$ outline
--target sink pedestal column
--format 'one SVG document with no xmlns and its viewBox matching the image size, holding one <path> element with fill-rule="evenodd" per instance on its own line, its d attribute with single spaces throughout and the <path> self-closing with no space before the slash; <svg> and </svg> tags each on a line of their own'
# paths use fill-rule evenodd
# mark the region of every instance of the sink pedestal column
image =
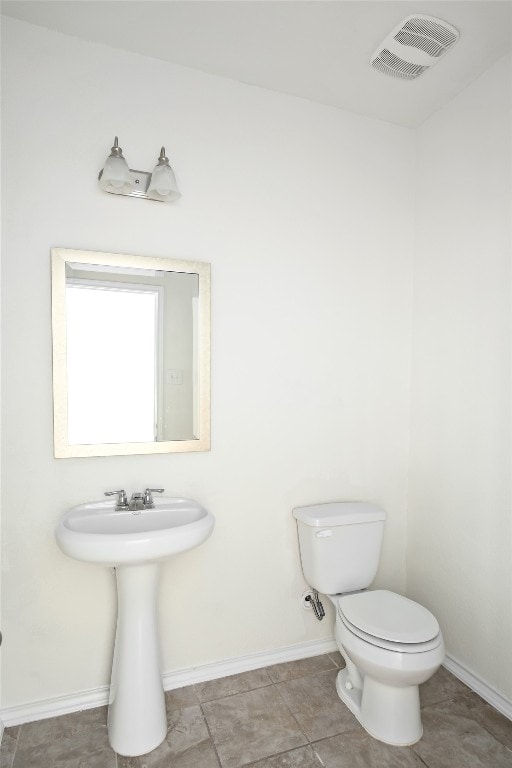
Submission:
<svg viewBox="0 0 512 768">
<path fill-rule="evenodd" d="M 125 756 L 137 756 L 153 751 L 164 739 L 167 732 L 167 723 L 164 693 L 160 668 L 160 653 L 157 608 L 157 599 L 160 571 L 160 563 L 135 565 L 116 566 L 118 598 L 118 614 L 109 703 L 108 724 L 109 741 L 114 751 Z"/>
</svg>

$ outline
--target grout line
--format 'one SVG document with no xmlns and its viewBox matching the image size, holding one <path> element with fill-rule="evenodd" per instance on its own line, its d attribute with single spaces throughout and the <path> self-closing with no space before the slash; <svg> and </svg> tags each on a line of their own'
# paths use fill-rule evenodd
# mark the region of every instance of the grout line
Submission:
<svg viewBox="0 0 512 768">
<path fill-rule="evenodd" d="M 222 764 L 218 752 L 210 727 L 203 708 L 203 705 L 200 701 L 199 705 L 202 716 L 206 726 L 207 731 L 209 735 L 209 739 L 212 745 L 216 758 L 218 762 L 219 768 L 222 768 Z M 197 691 L 196 694 L 197 696 Z"/>
<path fill-rule="evenodd" d="M 11 764 L 10 768 L 14 765 L 14 762 L 19 743 L 21 732 L 22 725 L 20 725 L 18 731 L 15 742 Z"/>
<path fill-rule="evenodd" d="M 467 696 L 474 693 L 469 690 L 465 692 L 454 693 L 436 701 L 428 704 L 421 707 L 421 711 L 422 713 L 429 709 L 437 707 Z"/>
<path fill-rule="evenodd" d="M 476 720 L 479 726 L 484 729 L 493 739 L 512 752 L 512 750 L 497 734 L 492 732 L 481 720 Z"/>
<path fill-rule="evenodd" d="M 477 693 L 469 689 L 465 692 L 458 692 L 447 698 L 433 703 L 421 708 L 422 713 L 427 710 L 466 698 L 472 698 L 476 696 L 481 704 L 499 715 L 508 721 L 505 715 L 497 710 Z M 483 719 L 480 718 L 478 714 L 475 714 L 474 721 L 496 741 L 510 750 L 510 747 L 495 733 L 493 733 L 485 723 Z"/>
<path fill-rule="evenodd" d="M 226 694 L 210 699 L 203 701 L 200 700 L 196 688 L 197 684 L 192 684 L 197 695 L 199 704 L 207 704 L 215 701 L 219 701 L 226 698 L 255 690 L 259 690 L 263 688 L 270 687 L 273 683 L 269 676 L 269 682 L 253 687 L 248 688 L 248 689 Z M 226 677 L 234 677 L 238 674 L 244 675 L 245 673 L 237 673 L 237 674 L 228 676 Z M 210 682 L 216 682 L 227 678 L 217 678 L 216 680 Z M 260 668 L 263 669 L 267 668 Z"/>
<path fill-rule="evenodd" d="M 414 745 L 411 745 L 409 748 L 413 753 L 418 760 L 427 768 L 430 768 L 428 764 L 425 761 L 414 749 Z"/>
<path fill-rule="evenodd" d="M 236 768 L 253 768 L 257 766 L 263 762 L 273 758 L 289 754 L 295 751 L 303 749 L 311 749 L 315 758 L 319 761 L 320 765 L 324 766 L 324 764 L 320 758 L 315 751 L 311 744 L 305 744 L 294 747 L 289 750 L 273 753 L 267 756 L 258 758 L 258 759 L 249 763 L 244 763 Z"/>
<path fill-rule="evenodd" d="M 291 715 L 293 719 L 296 723 L 298 727 L 300 732 L 304 737 L 307 741 L 307 745 L 311 746 L 311 742 L 309 738 L 300 724 L 297 718 L 284 698 L 279 688 L 280 683 L 272 683 L 279 697 Z M 308 674 L 303 677 L 309 676 Z M 301 679 L 299 678 L 293 678 L 296 679 Z M 284 680 L 280 682 L 285 682 Z"/>
<path fill-rule="evenodd" d="M 249 768 L 256 765 L 264 760 L 281 755 L 285 755 L 298 749 L 310 748 L 321 766 L 323 764 L 316 752 L 313 748 L 310 740 L 298 721 L 294 713 L 283 697 L 281 692 L 278 687 L 281 683 L 288 682 L 287 680 L 275 682 L 272 680 L 268 672 L 268 667 L 263 667 L 269 678 L 268 684 L 258 686 L 238 693 L 247 693 L 265 688 L 272 687 L 276 690 L 277 694 L 296 724 L 299 731 L 306 741 L 306 743 L 288 750 L 284 750 L 261 757 L 250 763 L 244 763 L 242 768 Z M 214 701 L 219 701 L 239 694 L 234 693 L 204 702 L 200 702 L 200 707 L 210 738 L 212 744 L 221 768 L 222 768 L 222 763 L 216 746 L 203 708 L 203 704 L 208 704 Z M 322 672 L 310 672 L 291 679 L 295 680 L 313 676 L 317 676 Z M 327 654 L 333 666 L 331 669 L 321 671 L 325 673 L 340 669 L 332 658 Z M 194 684 L 194 690 L 197 696 L 196 686 Z"/>
</svg>

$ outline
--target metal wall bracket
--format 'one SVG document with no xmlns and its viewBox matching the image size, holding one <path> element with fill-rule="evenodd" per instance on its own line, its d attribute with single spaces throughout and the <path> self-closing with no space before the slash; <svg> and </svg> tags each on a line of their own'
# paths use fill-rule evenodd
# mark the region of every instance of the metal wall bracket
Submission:
<svg viewBox="0 0 512 768">
<path fill-rule="evenodd" d="M 130 196 L 152 200 L 154 198 L 148 198 L 147 193 L 149 187 L 152 174 L 148 172 L 130 169 L 129 172 L 134 185 L 133 189 L 129 193 L 123 192 L 116 193 L 108 190 L 104 190 L 112 194 Z M 98 176 L 98 180 L 102 178 L 103 170 L 101 170 Z M 162 201 L 156 200 L 158 202 Z"/>
</svg>

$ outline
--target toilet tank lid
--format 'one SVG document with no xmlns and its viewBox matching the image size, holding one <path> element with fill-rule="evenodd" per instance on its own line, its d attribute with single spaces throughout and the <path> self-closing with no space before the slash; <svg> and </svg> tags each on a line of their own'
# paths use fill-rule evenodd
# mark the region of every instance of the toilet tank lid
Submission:
<svg viewBox="0 0 512 768">
<path fill-rule="evenodd" d="M 373 504 L 365 502 L 332 502 L 293 508 L 293 516 L 298 520 L 309 526 L 316 527 L 332 527 L 340 525 L 345 525 L 384 521 L 386 517 L 385 510 Z"/>
</svg>

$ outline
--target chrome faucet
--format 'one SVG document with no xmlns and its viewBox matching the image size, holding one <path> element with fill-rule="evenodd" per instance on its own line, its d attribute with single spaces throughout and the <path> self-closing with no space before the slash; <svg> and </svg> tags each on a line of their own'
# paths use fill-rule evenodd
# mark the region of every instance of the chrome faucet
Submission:
<svg viewBox="0 0 512 768">
<path fill-rule="evenodd" d="M 109 491 L 104 493 L 105 496 L 113 496 L 117 495 L 118 497 L 115 509 L 117 511 L 129 510 L 129 506 L 125 490 L 119 490 L 117 491 Z"/>
<path fill-rule="evenodd" d="M 136 514 L 145 509 L 152 509 L 155 505 L 152 497 L 152 493 L 163 493 L 164 489 L 162 488 L 153 488 L 155 489 L 146 488 L 143 493 L 139 492 L 133 493 L 129 503 L 129 509 Z"/>
<path fill-rule="evenodd" d="M 151 509 L 155 507 L 154 502 L 152 497 L 152 493 L 163 493 L 165 489 L 161 488 L 155 488 L 151 489 L 147 487 L 144 492 L 144 509 Z"/>
<path fill-rule="evenodd" d="M 104 496 L 113 496 L 117 495 L 118 499 L 115 508 L 116 511 L 130 511 L 134 514 L 138 514 L 145 509 L 152 509 L 155 505 L 152 497 L 152 493 L 164 493 L 164 488 L 146 488 L 144 492 L 136 492 L 132 494 L 130 501 L 128 501 L 125 490 L 111 491 L 105 492 Z"/>
<path fill-rule="evenodd" d="M 140 513 L 144 508 L 144 494 L 140 492 L 135 492 L 137 493 L 133 493 L 129 502 L 129 510 L 135 513 Z"/>
</svg>

